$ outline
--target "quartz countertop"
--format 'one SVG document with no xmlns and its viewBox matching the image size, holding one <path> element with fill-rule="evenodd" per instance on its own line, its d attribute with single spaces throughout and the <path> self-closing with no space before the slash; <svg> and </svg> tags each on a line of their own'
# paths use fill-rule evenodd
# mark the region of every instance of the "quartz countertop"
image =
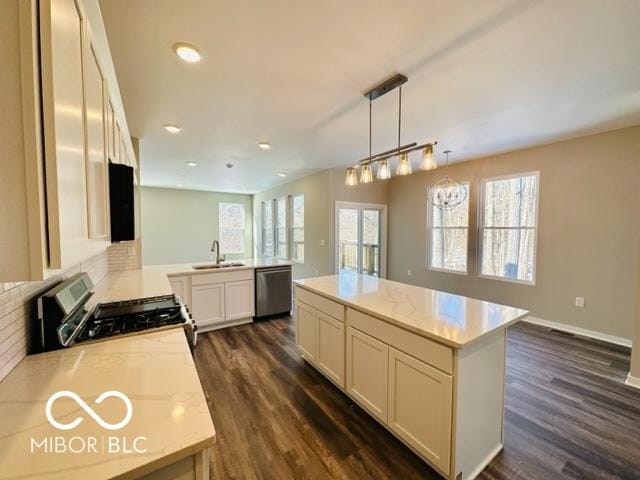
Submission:
<svg viewBox="0 0 640 480">
<path fill-rule="evenodd" d="M 86 305 L 90 307 L 98 303 L 104 303 L 172 294 L 171 286 L 165 272 L 158 270 L 135 269 L 137 270 L 116 271 L 108 273 L 94 288 L 94 294 Z"/>
<path fill-rule="evenodd" d="M 211 447 L 214 442 L 215 432 L 205 398 L 183 330 L 176 328 L 89 344 L 26 357 L 0 384 L 0 479 L 81 479 L 136 478 Z M 59 430 L 50 423 L 45 414 L 45 406 L 52 393 L 70 389 L 90 406 L 103 421 L 115 424 L 126 418 L 126 406 L 120 398 L 106 398 L 99 404 L 94 402 L 102 392 L 114 390 L 124 393 L 131 400 L 132 414 L 129 423 L 119 430 L 108 430 L 102 427 L 72 399 L 64 397 L 52 404 L 51 412 L 55 421 L 66 424 L 81 416 L 83 420 L 72 430 Z M 64 437 L 97 438 L 97 452 L 67 453 L 44 453 L 43 448 L 31 452 L 33 438 L 39 442 L 51 436 Z M 109 453 L 103 439 L 109 436 L 125 439 L 128 448 L 132 448 L 134 439 L 144 437 L 137 445 L 146 453 Z M 68 443 L 78 449 L 82 441 L 76 440 L 74 444 Z"/>
<path fill-rule="evenodd" d="M 282 266 L 288 266 L 293 265 L 291 261 L 282 260 L 273 258 L 254 258 L 250 259 L 232 260 L 222 262 L 220 264 L 243 263 L 243 266 L 229 266 L 224 268 L 195 270 L 193 266 L 206 265 L 214 265 L 213 261 L 205 262 L 194 262 L 177 264 L 157 265 L 145 266 L 143 270 L 161 272 L 169 276 L 207 274 L 269 267 Z"/>
<path fill-rule="evenodd" d="M 365 275 L 347 272 L 336 275 L 308 278 L 294 281 L 296 285 L 394 324 L 402 328 L 455 348 L 463 348 L 483 336 L 504 328 L 526 317 L 530 312 L 519 308 L 503 305 L 387 280 Z"/>
</svg>

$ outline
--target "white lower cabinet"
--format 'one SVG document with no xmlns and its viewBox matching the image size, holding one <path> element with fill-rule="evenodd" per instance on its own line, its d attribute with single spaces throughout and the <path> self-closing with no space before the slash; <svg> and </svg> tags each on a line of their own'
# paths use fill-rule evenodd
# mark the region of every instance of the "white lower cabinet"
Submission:
<svg viewBox="0 0 640 480">
<path fill-rule="evenodd" d="M 224 284 L 225 296 L 225 320 L 235 320 L 253 317 L 255 312 L 254 305 L 254 284 L 253 280 L 244 280 Z"/>
<path fill-rule="evenodd" d="M 190 294 L 190 306 L 194 320 L 202 331 L 217 329 L 250 322 L 255 314 L 254 270 L 251 269 L 202 273 L 170 278 L 175 292 L 184 287 Z M 184 283 L 179 283 L 181 278 L 185 279 Z M 177 284 L 173 286 L 174 280 Z"/>
<path fill-rule="evenodd" d="M 347 354 L 347 392 L 353 396 L 358 402 L 372 414 L 384 422 L 387 422 L 389 347 L 384 343 L 348 325 L 346 346 Z"/>
<path fill-rule="evenodd" d="M 191 306 L 191 293 L 189 277 L 187 276 L 180 276 L 178 277 L 169 277 L 169 282 L 171 286 L 172 292 L 179 297 L 187 306 Z"/>
<path fill-rule="evenodd" d="M 315 361 L 317 356 L 318 342 L 318 316 L 316 311 L 312 307 L 300 302 L 296 302 L 296 343 L 299 350 L 304 357 L 310 361 Z"/>
<path fill-rule="evenodd" d="M 393 348 L 389 348 L 389 354 L 388 425 L 395 433 L 443 471 L 449 472 L 451 437 L 452 413 L 452 377 L 408 355 Z"/>
<path fill-rule="evenodd" d="M 317 362 L 318 367 L 330 378 L 336 383 L 343 388 L 345 387 L 345 328 L 344 323 L 328 315 L 319 312 L 317 313 L 318 325 L 318 339 Z"/>
<path fill-rule="evenodd" d="M 224 283 L 215 284 L 195 285 L 191 288 L 192 315 L 197 325 L 206 327 L 221 322 L 225 321 L 225 306 L 224 302 L 225 296 L 225 287 Z"/>
</svg>

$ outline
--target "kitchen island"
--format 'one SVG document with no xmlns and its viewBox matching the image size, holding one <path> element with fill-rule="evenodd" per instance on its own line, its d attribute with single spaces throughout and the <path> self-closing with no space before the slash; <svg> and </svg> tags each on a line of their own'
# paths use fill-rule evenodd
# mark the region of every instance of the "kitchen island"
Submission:
<svg viewBox="0 0 640 480">
<path fill-rule="evenodd" d="M 452 480 L 475 478 L 503 447 L 504 386 L 505 380 L 506 328 L 529 315 L 525 310 L 354 273 L 342 273 L 338 275 L 295 280 L 295 315 L 297 348 L 303 357 L 443 476 Z"/>
</svg>

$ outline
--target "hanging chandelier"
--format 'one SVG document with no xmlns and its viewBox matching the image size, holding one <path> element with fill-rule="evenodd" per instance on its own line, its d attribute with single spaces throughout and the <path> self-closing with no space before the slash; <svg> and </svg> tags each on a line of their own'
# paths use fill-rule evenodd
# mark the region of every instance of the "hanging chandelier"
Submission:
<svg viewBox="0 0 640 480">
<path fill-rule="evenodd" d="M 391 170 L 389 161 L 395 157 L 397 161 L 396 175 L 408 175 L 412 173 L 412 166 L 409 154 L 415 151 L 421 151 L 421 160 L 419 164 L 419 170 L 432 170 L 438 167 L 434 155 L 434 146 L 437 142 L 423 144 L 419 145 L 415 142 L 409 144 L 401 145 L 402 85 L 408 81 L 407 76 L 398 74 L 380 84 L 364 94 L 369 101 L 369 155 L 346 170 L 345 186 L 355 186 L 359 183 L 367 184 L 373 182 L 374 178 L 372 166 L 377 163 L 376 179 L 381 180 L 391 179 Z M 397 147 L 374 155 L 372 151 L 372 101 L 391 91 L 398 88 L 399 95 L 398 100 L 398 142 Z M 358 180 L 358 169 L 361 173 Z"/>
<path fill-rule="evenodd" d="M 451 210 L 458 206 L 466 200 L 468 193 L 466 187 L 455 180 L 451 178 L 447 174 L 433 185 L 432 186 L 429 191 L 429 200 L 435 207 L 441 210 Z M 443 152 L 446 157 L 446 165 L 448 167 L 450 150 L 447 150 Z"/>
</svg>

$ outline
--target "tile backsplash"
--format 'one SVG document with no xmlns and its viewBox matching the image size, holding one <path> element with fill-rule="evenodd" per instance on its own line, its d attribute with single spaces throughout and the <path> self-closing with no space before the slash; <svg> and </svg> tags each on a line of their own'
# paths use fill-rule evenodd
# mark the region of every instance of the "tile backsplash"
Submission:
<svg viewBox="0 0 640 480">
<path fill-rule="evenodd" d="M 109 271 L 118 271 L 135 269 L 140 268 L 138 249 L 138 241 L 134 240 L 112 244 L 108 250 Z"/>
<path fill-rule="evenodd" d="M 33 324 L 37 315 L 35 302 L 38 296 L 50 289 L 61 280 L 81 271 L 87 272 L 95 285 L 109 272 L 109 250 L 88 259 L 53 276 L 43 281 L 31 282 L 0 283 L 0 381 L 29 353 Z"/>
</svg>

